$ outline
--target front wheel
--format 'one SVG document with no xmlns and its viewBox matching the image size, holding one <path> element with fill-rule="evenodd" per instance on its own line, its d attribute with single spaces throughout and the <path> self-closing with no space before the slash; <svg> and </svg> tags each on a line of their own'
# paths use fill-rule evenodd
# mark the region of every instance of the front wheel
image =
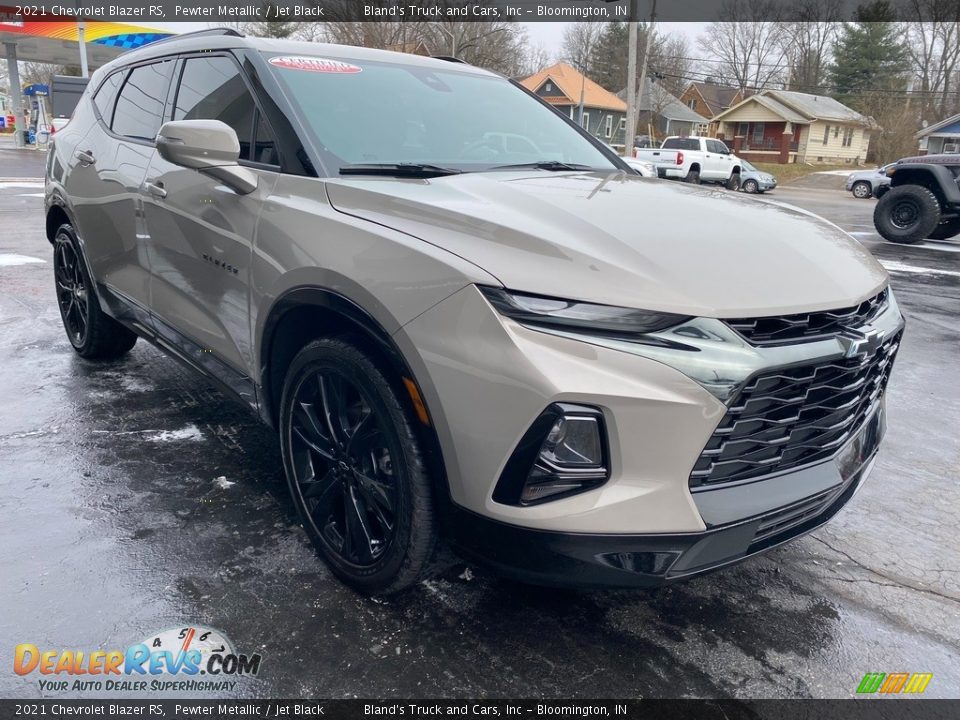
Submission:
<svg viewBox="0 0 960 720">
<path fill-rule="evenodd" d="M 421 444 L 400 394 L 370 357 L 353 344 L 340 339 L 322 339 L 308 344 L 294 359 L 285 379 L 280 414 L 281 447 L 289 490 L 310 540 L 338 578 L 364 594 L 389 594 L 408 588 L 426 574 L 433 554 L 436 536 L 430 487 Z"/>
<path fill-rule="evenodd" d="M 938 199 L 928 188 L 918 185 L 905 185 L 889 189 L 876 204 L 874 212 L 874 223 L 879 234 L 890 242 L 905 244 L 916 243 L 930 236 L 939 225 L 941 212 Z"/>
<path fill-rule="evenodd" d="M 740 186 L 741 180 L 741 175 L 738 173 L 733 173 L 728 180 L 726 186 L 728 190 L 734 191 L 738 190 Z"/>
<path fill-rule="evenodd" d="M 854 197 L 861 199 L 869 198 L 872 194 L 872 188 L 869 182 L 859 181 L 852 186 L 851 191 Z"/>
<path fill-rule="evenodd" d="M 759 193 L 759 186 L 756 180 L 750 179 L 744 182 L 742 186 L 742 190 L 747 193 L 754 194 Z"/>
<path fill-rule="evenodd" d="M 83 358 L 97 360 L 109 360 L 119 358 L 130 350 L 137 340 L 137 335 L 103 312 L 94 291 L 92 280 L 86 268 L 79 242 L 71 225 L 63 223 L 57 231 L 54 241 L 54 256 L 53 261 L 56 295 L 62 322 L 68 338 L 75 351 Z"/>
</svg>

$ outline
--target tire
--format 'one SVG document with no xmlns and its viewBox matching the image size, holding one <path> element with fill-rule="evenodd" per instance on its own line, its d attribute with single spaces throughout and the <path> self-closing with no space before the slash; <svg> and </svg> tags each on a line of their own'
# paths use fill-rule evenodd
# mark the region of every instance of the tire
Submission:
<svg viewBox="0 0 960 720">
<path fill-rule="evenodd" d="M 744 182 L 741 189 L 745 192 L 751 194 L 756 194 L 760 192 L 758 182 L 752 179 L 748 179 L 748 180 Z"/>
<path fill-rule="evenodd" d="M 684 178 L 682 182 L 693 184 L 700 184 L 700 175 L 699 171 L 690 170 Z"/>
<path fill-rule="evenodd" d="M 889 189 L 877 203 L 874 210 L 874 223 L 878 233 L 888 241 L 901 244 L 912 244 L 927 238 L 939 225 L 941 213 L 939 203 L 935 195 L 928 188 L 918 185 L 904 185 Z"/>
<path fill-rule="evenodd" d="M 733 173 L 728 180 L 726 186 L 727 190 L 735 191 L 739 189 L 741 181 L 741 175 L 738 173 Z"/>
<path fill-rule="evenodd" d="M 58 306 L 67 337 L 74 349 L 81 357 L 92 360 L 114 360 L 126 354 L 136 343 L 137 335 L 102 311 L 82 254 L 82 250 L 71 225 L 63 224 L 58 228 L 54 241 L 54 279 Z"/>
<path fill-rule="evenodd" d="M 951 238 L 960 234 L 960 216 L 939 224 L 929 235 L 929 239 L 942 240 Z"/>
<path fill-rule="evenodd" d="M 284 382 L 279 421 L 281 448 L 290 493 L 308 537 L 336 577 L 362 593 L 384 595 L 400 592 L 427 575 L 437 543 L 430 482 L 425 465 L 424 454 L 409 410 L 401 395 L 373 360 L 355 345 L 343 339 L 321 339 L 308 344 L 294 357 Z"/>
<path fill-rule="evenodd" d="M 872 196 L 873 192 L 871 184 L 865 181 L 857 181 L 852 185 L 851 192 L 855 198 L 862 199 L 866 199 Z"/>
</svg>

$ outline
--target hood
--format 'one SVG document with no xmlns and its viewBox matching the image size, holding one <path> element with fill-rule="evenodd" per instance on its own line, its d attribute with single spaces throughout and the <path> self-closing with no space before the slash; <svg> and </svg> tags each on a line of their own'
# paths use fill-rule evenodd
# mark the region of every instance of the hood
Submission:
<svg viewBox="0 0 960 720">
<path fill-rule="evenodd" d="M 326 188 L 332 205 L 339 211 L 399 230 L 454 253 L 484 269 L 510 289 L 577 300 L 708 317 L 738 318 L 850 307 L 881 290 L 888 275 L 867 250 L 839 228 L 799 208 L 721 190 L 620 174 L 530 172 L 470 173 L 433 179 L 360 178 L 329 181 Z"/>
</svg>

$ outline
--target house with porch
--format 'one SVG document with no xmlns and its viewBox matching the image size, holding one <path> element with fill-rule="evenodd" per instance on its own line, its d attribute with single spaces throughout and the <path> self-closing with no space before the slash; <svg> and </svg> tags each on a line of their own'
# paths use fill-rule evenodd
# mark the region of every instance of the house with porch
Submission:
<svg viewBox="0 0 960 720">
<path fill-rule="evenodd" d="M 590 134 L 611 145 L 624 145 L 627 106 L 625 102 L 569 65 L 561 62 L 546 68 L 520 81 L 523 86 L 566 115 L 575 122 L 579 122 Z M 581 123 L 579 111 L 582 99 L 583 117 Z"/>
<path fill-rule="evenodd" d="M 914 135 L 919 141 L 920 154 L 960 153 L 960 113 L 947 118 L 941 122 L 928 126 Z"/>
<path fill-rule="evenodd" d="M 709 82 L 691 82 L 679 97 L 679 101 L 695 112 L 711 120 L 708 135 L 715 135 L 717 131 L 717 124 L 712 119 L 720 113 L 739 103 L 745 96 L 744 91 L 738 88 L 721 85 Z"/>
<path fill-rule="evenodd" d="M 861 164 L 866 158 L 871 131 L 877 127 L 873 121 L 830 97 L 790 91 L 766 90 L 746 98 L 712 118 L 717 124 L 717 136 L 725 141 L 740 156 L 752 161 L 785 164 L 798 163 Z"/>
</svg>

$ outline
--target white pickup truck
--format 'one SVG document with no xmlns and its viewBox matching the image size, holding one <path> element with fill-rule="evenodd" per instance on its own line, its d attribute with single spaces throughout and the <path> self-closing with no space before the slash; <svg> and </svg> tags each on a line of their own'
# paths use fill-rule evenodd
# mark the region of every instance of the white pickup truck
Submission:
<svg viewBox="0 0 960 720">
<path fill-rule="evenodd" d="M 671 136 L 665 139 L 659 149 L 644 149 L 638 148 L 633 151 L 635 157 L 653 164 L 659 177 L 677 179 L 692 183 L 706 182 L 723 184 L 732 189 L 736 189 L 740 186 L 741 161 L 727 147 L 722 141 L 711 138 Z"/>
</svg>

